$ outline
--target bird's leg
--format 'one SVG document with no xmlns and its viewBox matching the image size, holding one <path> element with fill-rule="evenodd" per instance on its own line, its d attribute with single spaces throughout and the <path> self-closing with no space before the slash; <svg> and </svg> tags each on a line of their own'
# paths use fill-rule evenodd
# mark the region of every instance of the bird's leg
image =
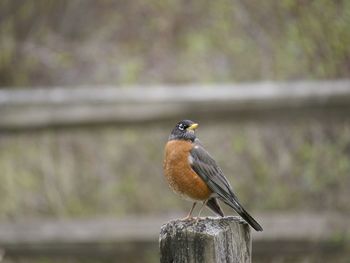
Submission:
<svg viewBox="0 0 350 263">
<path fill-rule="evenodd" d="M 204 201 L 200 209 L 197 217 L 197 222 L 199 220 L 200 216 L 201 213 L 208 200 L 208 199 Z"/>
<path fill-rule="evenodd" d="M 188 220 L 193 218 L 192 215 L 192 213 L 197 203 L 195 202 L 194 202 L 191 208 L 191 209 L 186 217 L 181 220 Z"/>
</svg>

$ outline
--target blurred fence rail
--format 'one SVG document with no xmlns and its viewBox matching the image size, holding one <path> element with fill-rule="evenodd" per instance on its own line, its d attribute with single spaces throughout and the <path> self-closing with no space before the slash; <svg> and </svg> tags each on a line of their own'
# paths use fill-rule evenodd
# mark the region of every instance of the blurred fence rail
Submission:
<svg viewBox="0 0 350 263">
<path fill-rule="evenodd" d="M 133 256 L 139 260 L 140 254 L 152 252 L 158 258 L 158 236 L 161 225 L 168 221 L 169 217 L 133 217 L 121 219 L 99 219 L 77 220 L 45 220 L 9 222 L 0 222 L 0 249 L 3 249 L 8 257 L 29 256 L 65 256 L 69 255 L 76 256 L 110 257 L 116 255 L 127 258 L 132 261 Z M 325 254 L 329 256 L 335 253 L 350 253 L 348 241 L 350 224 L 346 216 L 338 214 L 316 214 L 294 213 L 295 214 L 263 215 L 258 217 L 264 227 L 264 231 L 260 233 L 253 232 L 253 257 L 281 254 L 281 255 L 310 253 Z M 278 245 L 278 251 L 275 250 Z"/>
<path fill-rule="evenodd" d="M 323 81 L 319 82 L 305 81 L 282 83 L 271 82 L 221 85 L 158 86 L 152 87 L 129 87 L 119 88 L 108 86 L 95 87 L 53 88 L 37 88 L 13 90 L 0 89 L 0 129 L 20 129 L 106 123 L 122 123 L 156 121 L 179 117 L 184 115 L 195 118 L 204 114 L 209 118 L 215 116 L 246 117 L 251 115 L 255 117 L 263 114 L 272 115 L 295 112 L 306 111 L 322 114 L 331 112 L 335 109 L 338 114 L 347 114 L 344 109 L 350 109 L 350 80 L 339 80 L 335 81 Z"/>
</svg>

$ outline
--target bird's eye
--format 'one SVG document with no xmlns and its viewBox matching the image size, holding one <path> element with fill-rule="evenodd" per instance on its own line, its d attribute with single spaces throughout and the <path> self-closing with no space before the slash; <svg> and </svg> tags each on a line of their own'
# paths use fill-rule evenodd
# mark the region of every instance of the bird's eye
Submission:
<svg viewBox="0 0 350 263">
<path fill-rule="evenodd" d="M 181 122 L 178 127 L 181 131 L 183 131 L 185 127 L 184 126 Z"/>
</svg>

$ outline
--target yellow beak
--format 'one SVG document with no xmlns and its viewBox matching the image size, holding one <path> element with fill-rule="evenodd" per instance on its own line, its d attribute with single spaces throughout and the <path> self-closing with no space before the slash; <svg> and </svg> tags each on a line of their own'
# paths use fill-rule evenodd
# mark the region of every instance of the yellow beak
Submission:
<svg viewBox="0 0 350 263">
<path fill-rule="evenodd" d="M 188 126 L 187 130 L 195 130 L 199 125 L 196 123 L 192 124 L 189 128 Z"/>
</svg>

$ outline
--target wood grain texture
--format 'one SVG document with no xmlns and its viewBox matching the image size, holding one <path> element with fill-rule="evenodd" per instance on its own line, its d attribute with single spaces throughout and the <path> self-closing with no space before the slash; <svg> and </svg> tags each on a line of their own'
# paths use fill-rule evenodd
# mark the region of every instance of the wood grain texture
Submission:
<svg viewBox="0 0 350 263">
<path fill-rule="evenodd" d="M 195 220 L 189 221 L 184 221 L 178 220 L 172 221 L 162 226 L 159 239 L 160 243 L 160 263 L 192 263 L 196 262 L 207 263 L 211 262 L 222 263 L 251 263 L 251 258 L 252 244 L 249 226 L 238 217 L 226 217 L 224 218 L 206 218 L 200 219 L 197 223 Z"/>
</svg>

